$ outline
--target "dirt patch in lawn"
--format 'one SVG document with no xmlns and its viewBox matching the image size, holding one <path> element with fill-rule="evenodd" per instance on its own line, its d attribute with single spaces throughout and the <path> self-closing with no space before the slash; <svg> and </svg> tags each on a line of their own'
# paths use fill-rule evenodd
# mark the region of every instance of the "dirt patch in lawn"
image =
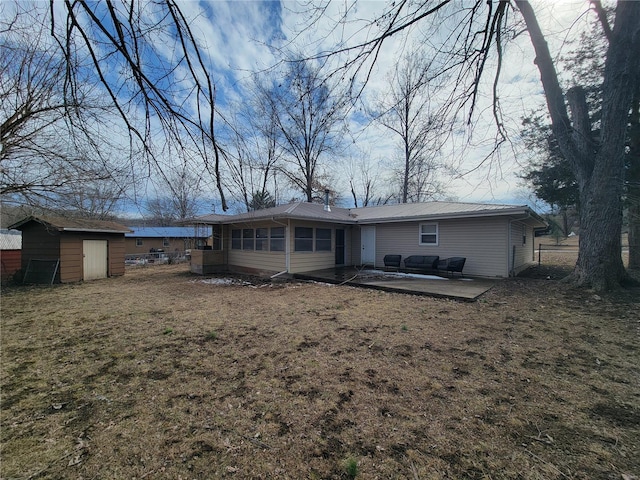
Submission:
<svg viewBox="0 0 640 480">
<path fill-rule="evenodd" d="M 13 288 L 2 292 L 1 478 L 198 478 L 368 479 L 411 478 L 618 479 L 640 475 L 640 289 L 604 295 L 576 289 L 540 273 L 500 283 L 478 301 L 470 303 L 311 283 L 267 283 L 246 277 L 214 281 L 190 275 L 185 265 L 130 269 L 124 277 L 71 285 Z"/>
</svg>

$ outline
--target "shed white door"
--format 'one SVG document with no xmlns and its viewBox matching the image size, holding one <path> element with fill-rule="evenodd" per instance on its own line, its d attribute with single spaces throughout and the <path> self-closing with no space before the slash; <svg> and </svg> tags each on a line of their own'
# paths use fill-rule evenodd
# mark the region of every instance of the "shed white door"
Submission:
<svg viewBox="0 0 640 480">
<path fill-rule="evenodd" d="M 107 272 L 108 244 L 106 240 L 83 240 L 83 279 L 84 281 L 107 277 Z"/>
<path fill-rule="evenodd" d="M 361 230 L 361 264 L 375 266 L 375 243 L 376 231 L 375 226 L 363 226 Z"/>
</svg>

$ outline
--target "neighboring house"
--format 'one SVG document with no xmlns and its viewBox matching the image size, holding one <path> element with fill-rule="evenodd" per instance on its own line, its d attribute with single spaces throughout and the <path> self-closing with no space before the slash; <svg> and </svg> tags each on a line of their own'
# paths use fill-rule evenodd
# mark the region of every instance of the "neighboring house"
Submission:
<svg viewBox="0 0 640 480">
<path fill-rule="evenodd" d="M 3 283 L 11 279 L 15 273 L 21 269 L 21 250 L 22 240 L 21 233 L 16 230 L 1 229 L 0 232 L 0 263 L 1 267 L 0 272 L 0 281 Z"/>
<path fill-rule="evenodd" d="M 59 282 L 64 283 L 123 275 L 125 271 L 125 233 L 130 231 L 127 227 L 114 222 L 56 217 L 40 217 L 30 216 L 9 227 L 22 231 L 22 257 L 21 266 L 26 282 L 40 283 Z"/>
<path fill-rule="evenodd" d="M 148 253 L 152 251 L 161 250 L 165 252 L 183 252 L 187 250 L 197 248 L 206 244 L 208 234 L 198 230 L 193 227 L 138 227 L 133 226 L 128 227 L 131 231 L 125 234 L 125 247 L 127 255 L 132 255 Z"/>
<path fill-rule="evenodd" d="M 430 202 L 345 209 L 310 203 L 294 203 L 237 215 L 210 215 L 197 218 L 197 222 L 212 226 L 215 235 L 221 238 L 213 252 L 201 253 L 202 257 L 192 255 L 192 272 L 201 273 L 223 270 L 271 275 L 282 273 L 294 274 L 335 267 L 368 265 L 382 268 L 384 256 L 388 254 L 402 255 L 403 259 L 411 255 L 437 255 L 441 258 L 454 257 L 466 257 L 464 274 L 488 277 L 506 277 L 514 275 L 534 262 L 534 230 L 547 226 L 539 215 L 526 206 L 460 203 L 454 202 Z"/>
</svg>

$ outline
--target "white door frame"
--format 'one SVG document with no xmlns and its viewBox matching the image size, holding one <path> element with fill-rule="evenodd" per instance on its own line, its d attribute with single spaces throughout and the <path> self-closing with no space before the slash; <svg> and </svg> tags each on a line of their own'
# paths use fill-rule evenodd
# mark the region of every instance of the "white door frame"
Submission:
<svg viewBox="0 0 640 480">
<path fill-rule="evenodd" d="M 361 265 L 371 265 L 375 268 L 376 248 L 376 226 L 361 226 Z"/>
</svg>

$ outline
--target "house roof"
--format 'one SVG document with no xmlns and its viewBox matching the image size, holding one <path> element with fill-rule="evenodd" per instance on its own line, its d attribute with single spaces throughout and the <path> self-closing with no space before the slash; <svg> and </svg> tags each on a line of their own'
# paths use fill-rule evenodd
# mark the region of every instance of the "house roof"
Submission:
<svg viewBox="0 0 640 480">
<path fill-rule="evenodd" d="M 234 223 L 253 222 L 262 220 L 279 219 L 290 219 L 311 220 L 327 222 L 350 223 L 355 223 L 355 218 L 352 217 L 349 209 L 345 209 L 331 206 L 330 211 L 325 211 L 323 204 L 303 202 L 297 202 L 235 215 L 222 215 L 216 214 L 199 217 L 194 221 L 201 223 Z"/>
<path fill-rule="evenodd" d="M 405 221 L 409 220 L 467 218 L 505 215 L 509 216 L 526 217 L 534 223 L 539 223 L 541 227 L 545 225 L 543 219 L 527 206 L 523 206 L 499 204 L 484 204 L 457 202 L 427 202 L 423 203 L 413 203 L 365 207 L 356 209 L 357 223 L 380 223 Z"/>
<path fill-rule="evenodd" d="M 295 219 L 354 224 L 386 223 L 408 221 L 482 217 L 495 216 L 509 216 L 521 219 L 530 223 L 535 227 L 542 227 L 546 225 L 542 218 L 527 206 L 522 206 L 499 204 L 485 204 L 454 202 L 433 202 L 398 204 L 346 209 L 332 206 L 330 211 L 325 211 L 322 204 L 299 202 L 236 215 L 214 215 L 198 217 L 195 222 L 221 224 L 251 222 L 274 219 Z"/>
<path fill-rule="evenodd" d="M 192 238 L 196 237 L 201 238 L 208 236 L 206 235 L 197 234 L 195 227 L 139 227 L 131 226 L 127 228 L 131 230 L 129 233 L 125 233 L 125 237 L 130 238 L 138 238 L 142 237 L 149 238 Z"/>
<path fill-rule="evenodd" d="M 125 233 L 130 231 L 128 227 L 122 225 L 115 222 L 89 219 L 74 218 L 30 216 L 10 226 L 9 228 L 21 230 L 23 226 L 30 222 L 36 222 L 58 231 L 71 232 L 115 233 Z"/>
</svg>

